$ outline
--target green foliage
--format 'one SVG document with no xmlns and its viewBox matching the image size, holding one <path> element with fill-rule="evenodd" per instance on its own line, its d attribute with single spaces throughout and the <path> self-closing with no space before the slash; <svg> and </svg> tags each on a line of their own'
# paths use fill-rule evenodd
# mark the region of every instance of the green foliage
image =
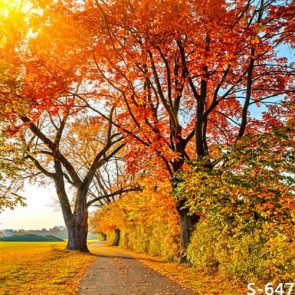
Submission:
<svg viewBox="0 0 295 295">
<path fill-rule="evenodd" d="M 221 245 L 222 235 L 222 231 L 216 222 L 208 218 L 199 223 L 197 226 L 187 250 L 187 254 L 188 258 L 198 271 L 203 271 L 207 274 L 213 275 L 217 273 L 219 264 L 220 264 L 219 259 Z"/>
<path fill-rule="evenodd" d="M 257 220 L 261 222 L 286 223 L 295 223 L 294 211 L 295 207 L 294 197 L 295 187 L 294 144 L 292 140 L 292 131 L 288 128 L 280 128 L 271 133 L 258 136 L 247 136 L 238 142 L 233 150 L 221 153 L 218 161 L 206 158 L 196 160 L 192 165 L 192 170 L 175 174 L 175 183 L 174 194 L 178 199 L 187 198 L 186 206 L 194 213 L 215 215 L 222 222 L 230 223 L 233 227 L 233 223 L 244 224 L 246 230 L 251 230 Z"/>
<path fill-rule="evenodd" d="M 9 195 L 6 194 L 7 191 L 7 187 L 4 192 L 5 194 L 6 195 L 0 195 L 0 214 L 4 209 L 5 208 L 14 209 L 17 204 L 21 204 L 19 205 L 24 206 L 26 205 L 24 201 L 25 201 L 25 198 L 21 196 L 14 193 L 12 193 Z M 2 187 L 0 190 L 3 192 L 4 188 Z"/>
<path fill-rule="evenodd" d="M 227 278 L 244 282 L 277 282 L 291 280 L 295 275 L 295 241 L 294 228 L 295 218 L 294 211 L 295 205 L 294 200 L 295 176 L 294 163 L 294 144 L 292 140 L 293 132 L 290 127 L 276 129 L 272 132 L 257 136 L 248 136 L 238 141 L 232 151 L 220 150 L 220 158 L 215 160 L 204 157 L 193 162 L 191 170 L 176 174 L 174 180 L 174 193 L 177 199 L 186 198 L 186 205 L 192 213 L 198 213 L 203 216 L 202 220 L 197 226 L 188 249 L 188 257 L 198 271 L 203 271 L 207 274 L 214 274 L 218 273 Z"/>
<path fill-rule="evenodd" d="M 0 124 L 0 213 L 6 208 L 13 209 L 17 205 L 25 206 L 25 198 L 17 193 L 23 188 L 24 180 L 21 175 L 21 171 L 29 167 L 27 165 L 25 168 L 24 163 L 23 154 L 18 141 L 11 139 L 4 129 L 8 127 L 2 121 Z"/>
<path fill-rule="evenodd" d="M 242 281 L 254 281 L 266 283 L 270 281 L 275 282 L 279 282 L 291 280 L 295 275 L 295 252 L 294 233 L 293 236 L 293 242 L 291 237 L 287 237 L 285 233 L 280 233 L 280 230 L 270 228 L 267 226 L 261 229 L 255 229 L 253 233 L 245 234 L 241 239 L 231 239 L 228 244 L 231 254 L 224 262 L 223 271 L 228 277 L 233 277 Z"/>
<path fill-rule="evenodd" d="M 60 241 L 65 241 L 57 237 L 49 235 L 43 236 L 31 234 L 27 234 L 25 235 L 15 235 L 1 238 L 0 241 L 10 241 L 29 242 L 43 242 Z"/>
<path fill-rule="evenodd" d="M 263 227 L 257 227 L 251 232 L 246 232 L 242 228 L 228 228 L 222 227 L 218 221 L 212 217 L 209 216 L 201 221 L 197 226 L 188 249 L 188 256 L 191 262 L 198 271 L 203 271 L 207 274 L 219 274 L 228 279 L 244 282 L 259 282 L 264 283 L 271 282 L 282 282 L 290 280 L 295 277 L 295 235 L 291 227 L 284 227 L 280 226 L 274 227 L 264 224 Z"/>
</svg>

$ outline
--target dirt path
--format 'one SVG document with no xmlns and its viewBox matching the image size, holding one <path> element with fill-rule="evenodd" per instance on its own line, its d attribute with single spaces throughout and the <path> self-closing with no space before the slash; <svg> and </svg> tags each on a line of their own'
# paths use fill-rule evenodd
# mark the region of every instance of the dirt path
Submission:
<svg viewBox="0 0 295 295">
<path fill-rule="evenodd" d="M 144 265 L 135 259 L 129 256 L 126 256 L 114 250 L 104 249 L 104 246 L 98 244 L 99 249 L 99 253 L 93 264 L 89 267 L 81 283 L 80 288 L 77 294 L 80 295 L 84 294 L 93 295 L 154 295 L 158 294 L 175 295 L 195 295 L 196 293 L 180 286 L 176 283 Z"/>
</svg>

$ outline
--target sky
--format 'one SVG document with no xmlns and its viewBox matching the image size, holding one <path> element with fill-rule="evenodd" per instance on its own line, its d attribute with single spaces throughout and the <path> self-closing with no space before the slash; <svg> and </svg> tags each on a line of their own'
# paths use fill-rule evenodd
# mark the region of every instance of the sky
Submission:
<svg viewBox="0 0 295 295">
<path fill-rule="evenodd" d="M 38 229 L 40 230 L 44 228 L 48 229 L 57 226 L 64 225 L 64 223 L 61 210 L 55 202 L 56 197 L 54 187 L 47 186 L 46 188 L 37 186 L 27 185 L 21 195 L 27 198 L 26 202 L 28 206 L 24 207 L 18 206 L 13 210 L 5 209 L 4 212 L 0 213 L 0 229 L 12 229 L 16 230 L 21 229 L 27 230 L 32 229 Z"/>
</svg>

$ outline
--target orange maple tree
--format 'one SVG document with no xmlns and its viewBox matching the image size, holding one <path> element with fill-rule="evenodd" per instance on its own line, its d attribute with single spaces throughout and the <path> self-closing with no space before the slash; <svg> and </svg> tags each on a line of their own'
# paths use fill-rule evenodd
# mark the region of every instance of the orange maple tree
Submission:
<svg viewBox="0 0 295 295">
<path fill-rule="evenodd" d="M 132 145 L 132 150 L 137 158 L 137 150 L 146 155 L 152 155 L 164 162 L 166 169 L 162 172 L 172 178 L 175 172 L 186 169 L 186 165 L 196 161 L 201 163 L 205 169 L 212 169 L 222 161 L 224 153 L 230 152 L 244 135 L 268 133 L 275 128 L 282 127 L 291 110 L 282 103 L 294 104 L 293 67 L 290 60 L 282 54 L 282 48 L 294 39 L 294 21 L 291 16 L 294 9 L 292 1 L 276 2 L 264 0 L 253 2 L 244 0 L 228 1 L 173 1 L 169 0 L 161 1 L 96 1 L 88 3 L 82 21 L 95 40 L 92 50 L 96 65 L 94 72 L 107 83 L 109 91 L 109 103 L 119 105 L 120 112 L 114 124 L 121 128 L 127 142 Z M 190 238 L 192 227 L 199 217 L 190 214 L 188 209 L 184 207 L 186 196 L 177 198 L 176 206 L 179 213 L 181 227 L 182 247 L 186 247 Z M 179 181 L 174 178 L 173 185 L 176 189 Z M 133 156 L 128 154 L 131 164 Z"/>
<path fill-rule="evenodd" d="M 15 153 L 20 152 L 24 159 L 32 163 L 29 168 L 19 165 L 18 169 L 23 171 L 18 176 L 39 180 L 50 179 L 54 184 L 68 233 L 67 249 L 76 250 L 87 252 L 88 212 L 88 207 L 96 202 L 102 202 L 122 193 L 122 187 L 106 187 L 103 183 L 103 178 L 99 172 L 105 169 L 111 159 L 124 147 L 123 138 L 115 127 L 103 117 L 93 116 L 93 111 L 88 109 L 79 95 L 86 92 L 85 96 L 89 99 L 93 92 L 87 88 L 87 56 L 81 52 L 85 45 L 79 36 L 80 32 L 71 16 L 66 16 L 63 11 L 52 11 L 40 5 L 32 9 L 32 15 L 23 15 L 24 23 L 28 22 L 25 33 L 20 35 L 20 41 L 12 45 L 11 53 L 5 46 L 3 61 L 7 64 L 11 63 L 12 70 L 7 70 L 8 79 L 1 79 L 1 114 L 3 122 L 1 126 L 8 136 L 12 138 L 11 145 L 15 147 Z M 115 115 L 113 108 L 105 110 L 110 121 Z M 66 19 L 68 24 L 56 32 L 56 26 Z M 96 195 L 93 196 L 93 188 L 96 184 Z M 14 28 L 22 32 L 23 27 Z M 111 179 L 108 186 L 113 185 Z M 16 67 L 13 72 L 14 62 Z"/>
<path fill-rule="evenodd" d="M 126 158 L 129 163 L 129 172 L 142 170 L 147 162 L 155 163 L 160 160 L 165 168 L 157 175 L 170 178 L 174 189 L 179 185 L 175 173 L 186 169 L 194 162 L 201 163 L 204 169 L 213 169 L 222 161 L 224 153 L 230 152 L 244 135 L 261 134 L 283 126 L 287 117 L 291 115 L 290 105 L 294 104 L 294 88 L 292 81 L 294 70 L 290 61 L 281 53 L 281 48 L 294 40 L 293 1 L 279 1 L 261 0 L 253 2 L 245 0 L 219 1 L 213 0 L 204 1 L 196 0 L 190 1 L 154 0 L 86 1 L 77 3 L 70 1 L 45 2 L 37 0 L 33 2 L 38 8 L 30 23 L 32 30 L 24 39 L 26 44 L 10 54 L 14 58 L 18 58 L 20 65 L 18 75 L 20 83 L 1 96 L 2 103 L 9 107 L 4 114 L 14 120 L 12 127 L 16 132 L 20 126 L 27 126 L 50 150 L 67 170 L 70 166 L 61 156 L 59 149 L 40 134 L 36 129 L 44 112 L 55 118 L 61 119 L 55 141 L 60 141 L 59 130 L 68 111 L 74 109 L 78 113 L 87 110 L 91 116 L 110 122 L 113 128 L 121 132 L 126 144 Z M 190 215 L 188 208 L 184 207 L 187 199 L 185 195 L 176 198 L 176 206 L 180 219 L 182 248 L 189 243 L 192 227 L 200 218 L 194 214 Z M 68 170 L 74 183 L 78 184 L 81 179 Z M 114 116 L 107 115 L 112 108 Z"/>
</svg>

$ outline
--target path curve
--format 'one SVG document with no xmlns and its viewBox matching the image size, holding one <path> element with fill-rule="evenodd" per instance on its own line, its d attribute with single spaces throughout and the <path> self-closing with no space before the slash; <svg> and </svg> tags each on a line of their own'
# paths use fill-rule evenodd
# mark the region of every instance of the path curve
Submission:
<svg viewBox="0 0 295 295">
<path fill-rule="evenodd" d="M 91 266 L 87 270 L 80 284 L 80 288 L 77 295 L 159 295 L 195 295 L 196 293 L 188 289 L 182 287 L 175 282 L 153 270 L 144 265 L 135 259 L 114 250 L 104 250 L 103 246 L 98 244 L 99 249 L 99 253 Z"/>
</svg>

